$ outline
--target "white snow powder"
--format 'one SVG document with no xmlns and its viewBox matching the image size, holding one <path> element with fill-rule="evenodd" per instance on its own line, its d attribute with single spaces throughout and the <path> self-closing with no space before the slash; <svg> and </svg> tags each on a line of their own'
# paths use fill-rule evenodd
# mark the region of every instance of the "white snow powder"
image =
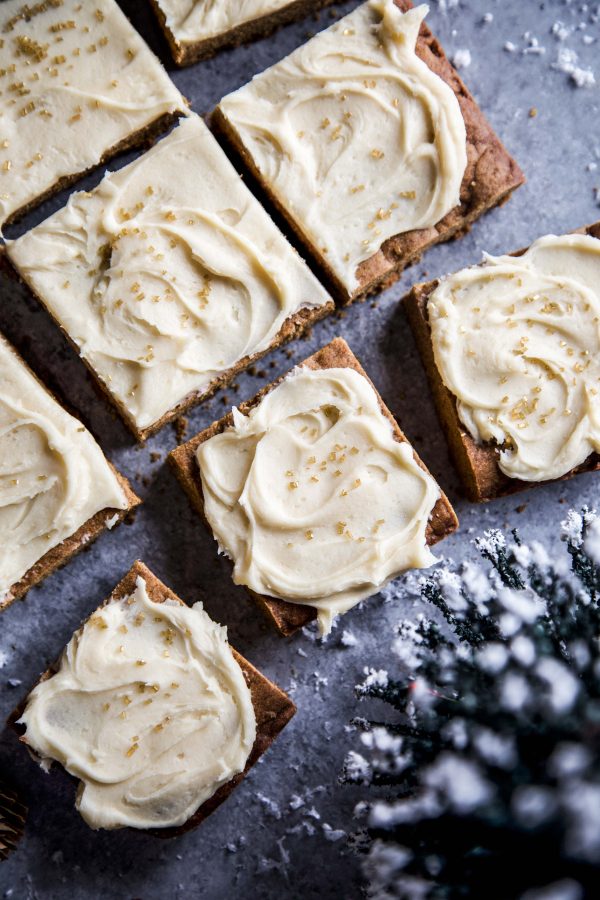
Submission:
<svg viewBox="0 0 600 900">
<path fill-rule="evenodd" d="M 470 50 L 465 48 L 461 48 L 456 51 L 452 57 L 452 61 L 455 67 L 458 69 L 468 68 L 471 64 L 472 60 Z"/>
</svg>

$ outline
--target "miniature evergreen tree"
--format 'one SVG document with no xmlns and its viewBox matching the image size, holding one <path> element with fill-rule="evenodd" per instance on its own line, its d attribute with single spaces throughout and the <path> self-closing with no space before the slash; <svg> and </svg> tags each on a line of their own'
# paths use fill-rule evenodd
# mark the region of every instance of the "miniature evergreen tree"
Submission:
<svg viewBox="0 0 600 900">
<path fill-rule="evenodd" d="M 391 711 L 383 720 L 357 719 L 364 750 L 347 756 L 343 780 L 370 786 L 378 797 L 358 805 L 367 818 L 368 846 L 364 867 L 370 898 L 540 898 L 569 900 L 600 895 L 600 518 L 586 509 L 582 514 L 571 512 L 562 527 L 570 558 L 550 559 L 540 543 L 523 544 L 515 532 L 509 541 L 497 530 L 474 542 L 489 565 L 464 564 L 460 570 L 444 567 L 422 583 L 422 594 L 439 612 L 402 625 L 393 646 L 399 664 L 395 672 L 369 670 L 357 691 L 360 698 L 385 701 Z"/>
</svg>

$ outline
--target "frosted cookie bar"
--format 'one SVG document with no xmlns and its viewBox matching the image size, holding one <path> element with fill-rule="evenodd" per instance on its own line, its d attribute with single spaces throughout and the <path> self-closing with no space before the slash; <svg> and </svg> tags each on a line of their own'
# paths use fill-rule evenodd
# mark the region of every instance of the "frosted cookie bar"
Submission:
<svg viewBox="0 0 600 900">
<path fill-rule="evenodd" d="M 167 126 L 170 120 L 187 108 L 184 100 L 157 59 L 113 0 L 46 0 L 28 5 L 18 0 L 6 0 L 0 4 L 0 225 L 10 223 L 50 194 L 67 186 L 92 167 L 99 165 L 115 153 L 136 144 Z"/>
<path fill-rule="evenodd" d="M 288 635 L 316 617 L 324 634 L 328 632 L 334 619 L 374 593 L 407 568 L 427 567 L 435 560 L 429 547 L 456 529 L 458 521 L 448 501 L 415 453 L 346 343 L 339 337 L 283 378 L 170 454 L 170 462 L 194 506 L 203 516 L 223 552 L 232 559 L 234 581 L 247 587 L 282 634 Z"/>
<path fill-rule="evenodd" d="M 80 782 L 75 805 L 89 827 L 109 829 L 128 827 L 153 831 L 159 837 L 171 837 L 197 826 L 229 795 L 296 712 L 293 702 L 228 645 L 226 629 L 214 622 L 197 602 L 191 609 L 138 561 L 107 600 L 72 637 L 57 665 L 44 674 L 23 705 L 11 718 L 23 741 L 46 769 L 56 761 Z"/>
<path fill-rule="evenodd" d="M 216 0 L 151 0 L 167 39 L 175 62 L 182 67 L 213 55 L 222 48 L 235 46 L 248 41 L 266 36 L 276 28 L 287 23 L 316 11 L 329 4 L 334 0 Z"/>
<path fill-rule="evenodd" d="M 345 303 L 381 288 L 432 245 L 460 234 L 483 212 L 506 199 L 524 180 L 520 169 L 501 144 L 437 42 L 423 23 L 427 7 L 412 8 L 407 0 L 370 0 L 220 102 L 213 116 L 214 127 L 227 139 L 290 225 L 296 237 L 310 250 L 337 298 Z"/>
<path fill-rule="evenodd" d="M 65 208 L 8 246 L 8 255 L 22 277 L 70 339 L 139 440 L 231 380 L 237 372 L 271 348 L 302 333 L 306 327 L 333 309 L 333 302 L 242 181 L 201 119 L 194 115 L 182 121 L 169 135 L 131 165 L 106 176 L 93 192 L 73 194 Z"/>
<path fill-rule="evenodd" d="M 499 257 L 486 256 L 483 264 L 459 271 L 440 280 L 414 286 L 405 300 L 408 315 L 427 371 L 441 421 L 466 492 L 471 500 L 484 501 L 537 484 L 600 468 L 600 222 L 575 233 L 561 236 L 549 235 L 536 240 L 526 251 Z"/>
<path fill-rule="evenodd" d="M 41 384 L 6 340 L 0 334 L 0 610 L 25 594 L 29 588 L 66 562 L 107 528 L 111 528 L 140 502 L 124 478 L 111 466 L 94 439 L 81 422 L 69 414 Z"/>
</svg>

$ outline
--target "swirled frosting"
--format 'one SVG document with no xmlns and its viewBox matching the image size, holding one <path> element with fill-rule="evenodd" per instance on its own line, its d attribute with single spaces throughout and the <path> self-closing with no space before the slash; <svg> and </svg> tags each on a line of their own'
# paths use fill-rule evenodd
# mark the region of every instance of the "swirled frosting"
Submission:
<svg viewBox="0 0 600 900">
<path fill-rule="evenodd" d="M 316 308 L 330 301 L 326 293 L 243 183 L 200 118 L 192 115 L 136 162 L 106 177 L 91 194 L 73 194 L 65 208 L 9 245 L 9 255 L 25 279 L 78 346 L 123 411 L 139 430 L 152 425 L 191 393 L 206 391 L 212 382 L 245 357 L 268 348 L 287 318 L 304 308 Z"/>
<path fill-rule="evenodd" d="M 196 451 L 203 489 L 205 514 L 220 546 L 234 561 L 234 582 L 248 586 L 253 592 L 316 607 L 322 633 L 328 633 L 334 616 L 344 613 L 407 568 L 429 566 L 434 560 L 424 537 L 429 517 L 440 493 L 435 481 L 416 463 L 409 443 L 395 441 L 390 423 L 383 414 L 376 394 L 367 379 L 349 367 L 314 370 L 298 368 L 245 416 L 234 410 L 234 426 L 202 443 Z"/>
<path fill-rule="evenodd" d="M 437 368 L 446 386 L 455 395 L 459 417 L 472 437 L 479 442 L 493 441 L 499 448 L 499 467 L 511 478 L 534 482 L 560 477 L 585 461 L 591 453 L 600 449 L 600 241 L 584 234 L 541 237 L 521 256 L 486 257 L 482 266 L 465 269 L 443 279 L 430 297 L 427 307 Z"/>
<path fill-rule="evenodd" d="M 158 5 L 165 15 L 165 24 L 179 44 L 191 44 L 206 40 L 225 33 L 245 23 L 269 14 L 290 5 L 293 0 L 157 0 Z"/>
<path fill-rule="evenodd" d="M 181 826 L 218 788 L 244 769 L 255 739 L 256 721 L 249 688 L 228 644 L 225 629 L 210 619 L 199 602 L 191 608 L 170 599 L 158 603 L 149 597 L 145 580 L 138 576 L 135 592 L 128 598 L 103 605 L 74 636 L 65 649 L 57 673 L 41 683 L 31 693 L 20 722 L 26 726 L 25 739 L 47 767 L 54 759 L 81 781 L 76 803 L 79 812 L 92 828 Z"/>
<path fill-rule="evenodd" d="M 459 104 L 451 88 L 415 54 L 416 39 L 428 7 L 422 5 L 403 14 L 392 0 L 371 0 L 220 102 L 219 107 L 250 154 L 264 180 L 295 221 L 299 229 L 324 258 L 350 293 L 358 288 L 357 267 L 374 254 L 389 237 L 435 224 L 459 202 L 460 187 L 466 165 L 466 132 Z"/>
<path fill-rule="evenodd" d="M 165 114 L 186 110 L 185 101 L 159 62 L 113 0 L 46 0 L 28 5 L 19 0 L 5 0 L 0 7 L 0 222 L 50 189 L 61 179 L 84 171 L 100 162 L 105 152 Z"/>
<path fill-rule="evenodd" d="M 78 420 L 67 413 L 46 391 L 4 339 L 0 336 L 0 602 L 10 590 L 44 554 L 73 534 L 100 510 L 122 510 L 127 508 L 128 502 L 115 474 L 94 439 Z"/>
</svg>

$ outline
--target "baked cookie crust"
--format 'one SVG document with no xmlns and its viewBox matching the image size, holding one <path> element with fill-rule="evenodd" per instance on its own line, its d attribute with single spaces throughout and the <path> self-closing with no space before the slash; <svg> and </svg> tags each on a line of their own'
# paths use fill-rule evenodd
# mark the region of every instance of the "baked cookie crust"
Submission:
<svg viewBox="0 0 600 900">
<path fill-rule="evenodd" d="M 48 0 L 29 5 L 18 0 L 5 0 L 0 6 L 0 72 L 3 133 L 0 148 L 0 224 L 10 224 L 51 195 L 64 188 L 117 153 L 145 142 L 186 111 L 188 105 L 157 59 L 114 0 L 98 0 L 92 5 L 73 0 Z"/>
<path fill-rule="evenodd" d="M 108 465 L 114 474 L 126 498 L 127 506 L 124 510 L 108 507 L 98 512 L 84 523 L 73 533 L 38 559 L 21 578 L 18 582 L 14 583 L 4 597 L 0 597 L 0 612 L 18 599 L 23 599 L 29 589 L 68 563 L 73 557 L 91 544 L 108 528 L 108 522 L 111 522 L 111 529 L 128 517 L 142 501 L 134 492 L 128 480 L 107 460 Z M 16 357 L 50 397 L 65 410 L 65 405 L 43 383 L 25 362 L 18 352 L 10 345 Z"/>
<path fill-rule="evenodd" d="M 213 56 L 222 49 L 235 47 L 267 36 L 283 25 L 310 15 L 331 4 L 335 0 L 292 0 L 286 3 L 279 9 L 242 23 L 218 35 L 192 42 L 180 42 L 167 24 L 165 13 L 159 0 L 150 0 L 166 38 L 176 65 L 184 67 Z"/>
<path fill-rule="evenodd" d="M 17 276 L 50 315 L 137 439 L 142 441 L 182 413 L 230 383 L 240 371 L 274 349 L 295 338 L 334 309 L 333 301 L 244 184 L 199 116 L 191 115 L 150 151 L 119 171 L 108 173 L 92 192 L 74 194 L 66 206 L 7 246 L 6 255 Z M 258 323 L 246 322 L 235 278 L 247 289 L 249 303 Z M 183 188 L 177 172 L 187 163 L 191 187 Z M 220 363 L 212 345 L 225 348 Z M 227 223 L 226 214 L 239 216 L 234 225 Z M 87 234 L 84 251 L 79 246 L 81 232 Z"/>
<path fill-rule="evenodd" d="M 205 517 L 203 493 L 196 452 L 200 444 L 227 429 L 234 419 L 230 413 L 170 453 L 168 459 L 192 506 L 200 515 L 212 535 L 212 531 Z M 407 439 L 364 370 L 346 342 L 341 337 L 336 339 L 300 364 L 310 369 L 350 368 L 365 377 L 376 393 L 382 412 L 392 425 L 395 440 L 401 442 Z M 255 593 L 246 589 L 281 635 L 287 638 L 316 618 L 316 610 L 308 605 L 294 603 Z M 428 544 L 433 545 L 453 532 L 458 526 L 458 520 L 447 497 L 442 493 L 432 512 L 426 534 Z M 275 388 L 286 376 L 284 375 L 258 392 L 255 397 L 238 407 L 244 415 L 258 405 L 265 395 Z M 415 452 L 414 459 L 426 471 L 426 467 Z"/>
<path fill-rule="evenodd" d="M 219 106 L 212 113 L 211 122 L 213 129 L 229 146 L 241 166 L 249 172 L 261 194 L 266 197 L 286 222 L 293 237 L 313 259 L 325 283 L 337 301 L 343 305 L 360 300 L 391 285 L 407 267 L 418 261 L 426 250 L 438 243 L 459 237 L 468 232 L 473 222 L 487 211 L 506 202 L 513 191 L 524 183 L 526 177 L 493 130 L 474 98 L 445 54 L 441 44 L 424 23 L 417 41 L 417 54 L 431 70 L 451 87 L 460 106 L 467 134 L 467 164 L 461 186 L 460 203 L 432 228 L 415 230 L 394 236 L 384 242 L 378 251 L 357 268 L 359 287 L 350 295 L 317 246 L 304 235 L 300 223 L 281 202 L 260 172 L 236 129 Z M 403 13 L 414 5 L 409 0 L 395 0 L 396 5 Z"/>
<path fill-rule="evenodd" d="M 404 298 L 404 305 L 430 385 L 441 426 L 444 432 L 456 468 L 461 479 L 466 496 L 474 502 L 484 502 L 529 489 L 536 484 L 510 478 L 501 471 L 498 464 L 498 451 L 494 445 L 477 443 L 466 430 L 459 418 L 455 397 L 444 384 L 435 362 L 427 311 L 427 302 L 440 281 L 434 280 L 429 282 L 416 284 Z M 557 480 L 566 480 L 582 472 L 594 471 L 600 468 L 600 456 L 594 453 L 581 465 Z M 600 221 L 583 227 L 574 232 L 600 239 Z M 518 256 L 526 251 L 522 249 L 512 254 Z"/>
<path fill-rule="evenodd" d="M 257 728 L 256 739 L 244 770 L 218 789 L 183 825 L 175 827 L 148 829 L 147 833 L 162 838 L 176 837 L 198 826 L 227 798 L 252 767 L 267 750 L 280 732 L 295 714 L 296 708 L 290 698 L 231 647 L 234 656 L 241 668 L 251 693 L 252 702 L 255 711 Z M 137 577 L 141 577 L 145 581 L 149 597 L 157 603 L 169 599 L 186 606 L 184 601 L 159 580 L 139 559 L 127 573 L 99 608 L 132 594 L 135 590 Z M 16 723 L 23 713 L 27 702 L 26 698 L 9 716 L 8 723 L 23 739 L 24 728 Z M 28 693 L 39 683 L 51 677 L 56 672 L 56 665 L 45 671 Z"/>
</svg>

